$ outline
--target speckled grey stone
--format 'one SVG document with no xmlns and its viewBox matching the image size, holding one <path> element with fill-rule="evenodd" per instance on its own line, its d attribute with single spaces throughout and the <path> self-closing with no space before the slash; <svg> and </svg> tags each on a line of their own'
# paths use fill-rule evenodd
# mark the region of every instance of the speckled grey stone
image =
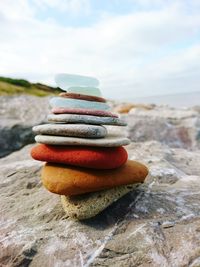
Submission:
<svg viewBox="0 0 200 267">
<path fill-rule="evenodd" d="M 126 194 L 131 191 L 139 185 L 137 184 L 132 184 L 130 185 L 121 186 L 106 190 L 100 191 L 86 194 L 77 196 L 61 196 L 61 201 L 63 208 L 68 216 L 75 219 L 81 220 L 90 218 L 95 216 L 116 201 Z"/>
<path fill-rule="evenodd" d="M 83 124 L 43 124 L 45 125 L 41 125 L 33 127 L 33 131 L 38 134 L 54 136 L 63 136 L 74 137 L 93 138 L 102 138 L 106 136 L 107 132 L 106 128 L 102 126 L 97 125 Z"/>
<path fill-rule="evenodd" d="M 48 121 L 56 123 L 79 123 L 92 124 L 101 125 L 99 124 L 107 125 L 126 126 L 127 124 L 126 122 L 118 118 L 112 117 L 104 117 L 88 115 L 67 114 L 60 114 L 54 115 L 56 114 L 52 114 L 48 115 Z"/>
<path fill-rule="evenodd" d="M 76 137 L 66 137 L 60 136 L 42 135 L 38 135 L 35 137 L 35 141 L 39 143 L 47 144 L 52 145 L 81 145 L 90 146 L 109 147 L 113 147 L 124 146 L 130 144 L 130 139 L 115 135 L 108 135 L 104 138 L 98 139 L 80 138 Z"/>
</svg>

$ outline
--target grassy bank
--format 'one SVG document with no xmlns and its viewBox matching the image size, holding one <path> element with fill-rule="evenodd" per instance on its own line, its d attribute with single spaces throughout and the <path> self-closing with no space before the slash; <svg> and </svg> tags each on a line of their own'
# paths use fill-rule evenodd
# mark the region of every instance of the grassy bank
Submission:
<svg viewBox="0 0 200 267">
<path fill-rule="evenodd" d="M 0 77 L 0 96 L 5 95 L 24 94 L 28 94 L 38 96 L 45 96 L 57 94 L 61 92 L 61 89 L 48 86 L 43 84 L 37 83 L 30 83 L 29 81 L 21 79 L 15 79 L 4 77 Z"/>
</svg>

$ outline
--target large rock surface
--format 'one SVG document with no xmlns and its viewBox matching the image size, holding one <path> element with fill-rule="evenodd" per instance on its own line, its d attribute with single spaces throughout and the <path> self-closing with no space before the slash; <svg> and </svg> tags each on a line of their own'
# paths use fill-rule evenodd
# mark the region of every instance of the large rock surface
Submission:
<svg viewBox="0 0 200 267">
<path fill-rule="evenodd" d="M 200 148 L 200 112 L 199 107 L 193 108 L 182 108 L 177 109 L 166 106 L 156 106 L 151 109 L 143 108 L 145 107 L 131 109 L 127 115 L 123 115 L 123 117 L 128 123 L 128 137 L 133 141 L 137 142 L 141 142 L 149 140 L 156 140 L 165 144 L 169 145 L 170 147 L 189 148 L 191 149 Z"/>
<path fill-rule="evenodd" d="M 183 267 L 187 266 L 194 267 L 200 266 L 200 150 L 190 151 L 180 148 L 173 148 L 156 141 L 150 141 L 139 143 L 132 143 L 128 148 L 130 158 L 139 160 L 148 165 L 150 173 L 144 184 L 121 199 L 95 218 L 83 222 L 73 221 L 66 217 L 62 209 L 59 197 L 46 191 L 42 186 L 39 177 L 42 164 L 29 158 L 29 151 L 31 146 L 27 146 L 22 149 L 0 160 L 1 171 L 0 176 L 0 185 L 1 189 L 0 200 L 1 205 L 0 216 L 0 266 L 27 266 L 36 267 L 41 266 L 46 267 L 57 266 L 61 267 L 72 266 L 107 266 L 122 267 L 126 266 Z"/>
<path fill-rule="evenodd" d="M 34 135 L 32 131 L 32 128 L 34 125 L 43 123 L 46 119 L 47 114 L 49 109 L 48 101 L 49 97 L 37 97 L 25 95 L 19 96 L 1 96 L 0 99 L 0 158 L 26 145 L 34 142 Z"/>
<path fill-rule="evenodd" d="M 137 266 L 196 267 L 200 266 L 200 139 L 200 108 L 177 109 L 161 106 L 152 106 L 148 108 L 142 105 L 127 110 L 128 114 L 121 115 L 128 123 L 128 131 L 123 128 L 110 127 L 112 131 L 124 132 L 135 142 L 128 146 L 129 157 L 145 163 L 151 171 L 144 184 L 121 199 L 95 218 L 82 222 L 74 221 L 66 217 L 61 205 L 59 197 L 46 191 L 42 186 L 39 177 L 42 164 L 30 158 L 29 151 L 32 145 L 25 146 L 33 141 L 32 126 L 43 123 L 49 110 L 48 105 L 48 98 L 41 98 L 29 96 L 22 96 L 18 97 L 0 97 L 0 157 L 10 154 L 9 156 L 0 159 L 0 186 L 1 190 L 0 199 L 1 206 L 0 213 L 0 266 L 29 266 L 34 267 L 97 266 L 132 267 Z M 18 152 L 11 152 L 26 146 Z"/>
</svg>

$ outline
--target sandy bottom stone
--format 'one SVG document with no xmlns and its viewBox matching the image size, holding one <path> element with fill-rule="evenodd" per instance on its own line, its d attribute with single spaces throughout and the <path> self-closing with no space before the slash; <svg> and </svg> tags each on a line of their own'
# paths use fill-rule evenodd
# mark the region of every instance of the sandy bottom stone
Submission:
<svg viewBox="0 0 200 267">
<path fill-rule="evenodd" d="M 93 217 L 98 214 L 110 205 L 135 188 L 139 185 L 125 185 L 127 186 L 122 186 L 110 189 L 92 193 L 76 196 L 61 196 L 61 201 L 64 209 L 67 215 L 67 216 L 80 220 L 87 219 Z"/>
</svg>

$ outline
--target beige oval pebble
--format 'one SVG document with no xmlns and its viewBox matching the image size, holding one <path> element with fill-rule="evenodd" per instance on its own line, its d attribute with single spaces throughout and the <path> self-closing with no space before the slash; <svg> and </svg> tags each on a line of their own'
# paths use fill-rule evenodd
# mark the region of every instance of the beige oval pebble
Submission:
<svg viewBox="0 0 200 267">
<path fill-rule="evenodd" d="M 52 145 L 79 145 L 92 146 L 109 147 L 113 147 L 124 146 L 130 144 L 130 140 L 127 138 L 122 137 L 114 135 L 108 135 L 104 138 L 94 139 L 85 138 L 71 137 L 55 136 L 47 135 L 38 135 L 35 137 L 35 141 L 39 143 L 47 144 Z"/>
<path fill-rule="evenodd" d="M 106 208 L 126 194 L 131 191 L 139 185 L 137 184 L 128 185 L 116 187 L 111 189 L 107 190 L 100 191 L 77 196 L 61 196 L 61 201 L 63 208 L 66 212 L 67 216 L 75 219 L 82 220 L 90 218 L 95 216 L 101 212 Z"/>
</svg>

